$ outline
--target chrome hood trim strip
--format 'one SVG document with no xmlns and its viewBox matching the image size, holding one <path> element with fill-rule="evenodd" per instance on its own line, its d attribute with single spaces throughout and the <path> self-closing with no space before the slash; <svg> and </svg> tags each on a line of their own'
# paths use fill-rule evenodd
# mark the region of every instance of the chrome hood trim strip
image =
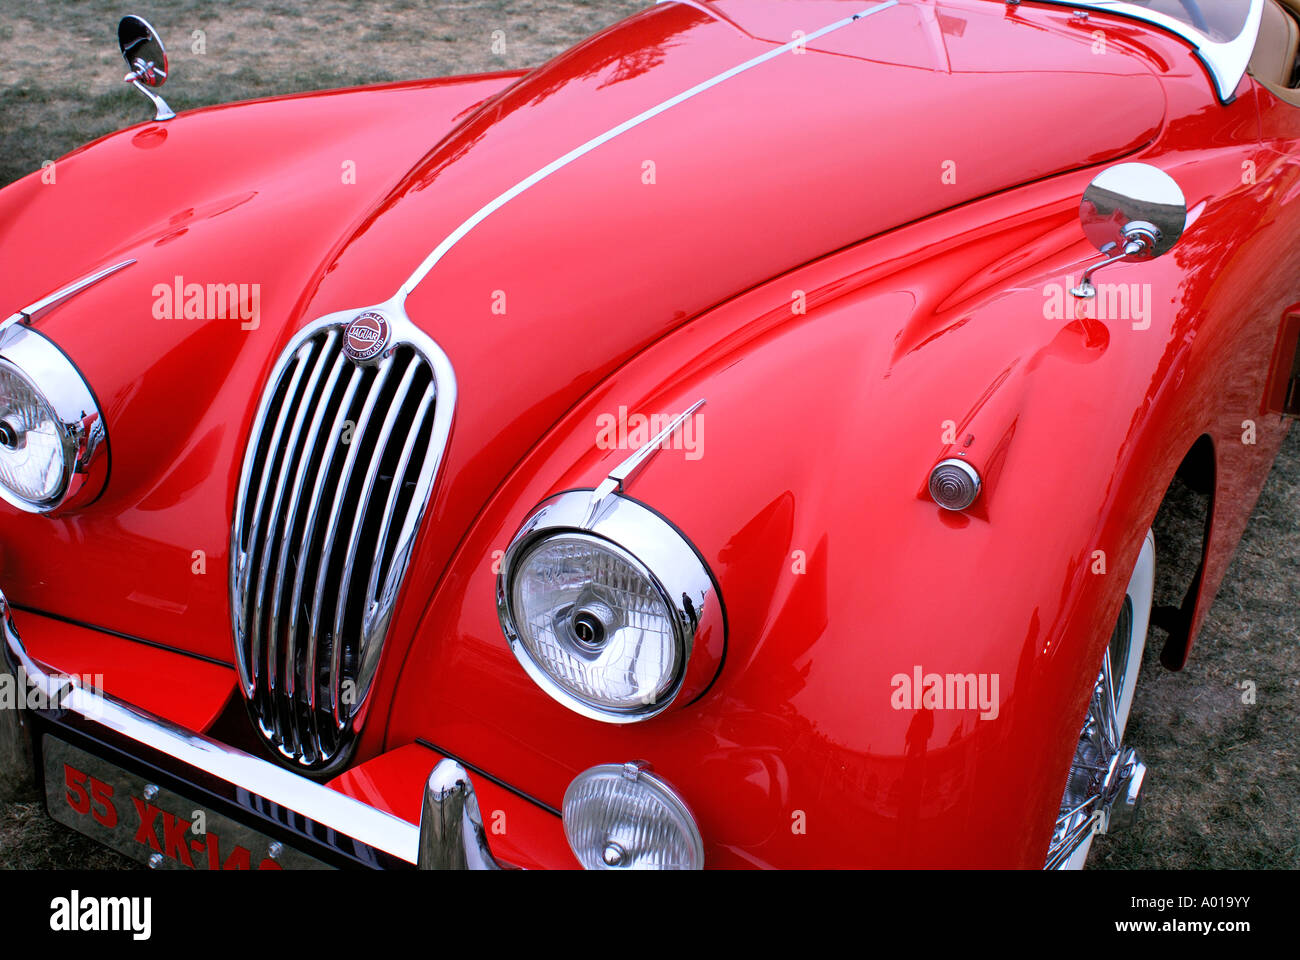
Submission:
<svg viewBox="0 0 1300 960">
<path fill-rule="evenodd" d="M 493 213 L 538 183 L 604 144 L 684 102 L 751 69 L 826 35 L 898 4 L 899 0 L 887 1 L 830 24 L 748 60 L 692 87 L 650 108 L 586 142 L 548 164 L 495 198 L 463 222 L 433 250 L 398 290 L 393 299 L 398 303 L 404 302 L 433 268 L 456 244 Z"/>
<path fill-rule="evenodd" d="M 0 320 L 0 332 L 13 324 L 32 320 L 40 312 L 138 261 L 132 258 L 93 272 L 75 280 L 43 298 L 19 310 L 4 320 Z"/>
</svg>

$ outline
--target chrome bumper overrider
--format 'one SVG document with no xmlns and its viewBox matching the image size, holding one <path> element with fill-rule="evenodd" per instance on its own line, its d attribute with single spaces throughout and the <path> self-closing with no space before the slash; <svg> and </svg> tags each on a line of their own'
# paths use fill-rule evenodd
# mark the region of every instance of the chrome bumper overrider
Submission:
<svg viewBox="0 0 1300 960">
<path fill-rule="evenodd" d="M 28 744 L 29 735 L 24 728 L 21 710 L 0 708 L 0 800 L 10 800 L 31 777 L 33 767 Z M 0 617 L 3 617 L 3 598 L 0 596 Z"/>
<path fill-rule="evenodd" d="M 447 758 L 438 763 L 427 781 L 419 827 L 266 761 L 193 732 L 102 693 L 81 688 L 67 679 L 55 677 L 27 653 L 14 623 L 7 600 L 0 591 L 0 622 L 6 666 L 26 672 L 28 684 L 38 688 L 45 699 L 99 727 L 216 777 L 243 792 L 277 805 L 368 847 L 424 869 L 494 869 L 500 866 L 490 854 L 471 780 L 461 765 Z M 0 709 L 0 786 L 27 779 L 31 772 L 30 733 L 18 709 Z"/>
</svg>

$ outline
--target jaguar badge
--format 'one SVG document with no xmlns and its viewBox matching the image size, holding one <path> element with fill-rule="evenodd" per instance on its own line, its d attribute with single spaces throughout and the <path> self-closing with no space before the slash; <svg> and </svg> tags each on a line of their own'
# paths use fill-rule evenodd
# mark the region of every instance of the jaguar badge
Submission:
<svg viewBox="0 0 1300 960">
<path fill-rule="evenodd" d="M 343 339 L 343 348 L 346 355 L 355 362 L 364 362 L 372 360 L 382 354 L 388 344 L 390 337 L 390 328 L 388 322 L 382 315 L 372 312 L 367 312 L 359 315 L 345 327 Z"/>
</svg>

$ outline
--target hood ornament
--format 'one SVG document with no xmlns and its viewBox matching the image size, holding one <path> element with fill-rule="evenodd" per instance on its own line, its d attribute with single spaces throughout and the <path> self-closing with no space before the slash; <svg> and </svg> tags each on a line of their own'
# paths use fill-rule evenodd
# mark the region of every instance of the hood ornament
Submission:
<svg viewBox="0 0 1300 960">
<path fill-rule="evenodd" d="M 382 355 L 387 347 L 391 337 L 391 326 L 382 314 L 372 311 L 368 311 L 358 315 L 345 326 L 343 336 L 343 351 L 354 362 L 363 363 L 373 360 Z"/>
</svg>

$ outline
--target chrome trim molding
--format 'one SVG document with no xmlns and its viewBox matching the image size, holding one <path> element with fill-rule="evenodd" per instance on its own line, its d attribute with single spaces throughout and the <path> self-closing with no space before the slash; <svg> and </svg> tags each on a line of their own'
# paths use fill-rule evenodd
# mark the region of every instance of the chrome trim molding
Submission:
<svg viewBox="0 0 1300 960">
<path fill-rule="evenodd" d="M 620 494 L 604 496 L 594 516 L 591 507 L 594 490 L 564 492 L 543 502 L 525 522 L 506 549 L 497 580 L 498 613 L 504 635 L 521 666 L 543 691 L 565 706 L 590 719 L 617 724 L 640 722 L 658 715 L 671 706 L 682 689 L 698 630 L 704 618 L 719 615 L 722 605 L 712 578 L 694 549 L 677 530 L 652 510 Z M 516 629 L 510 598 L 515 570 L 522 558 L 549 536 L 562 533 L 587 533 L 614 546 L 631 558 L 648 576 L 673 616 L 674 628 L 681 655 L 678 674 L 670 691 L 662 699 L 625 712 L 611 712 L 581 701 L 557 683 L 529 654 Z"/>
<path fill-rule="evenodd" d="M 419 828 L 412 824 L 278 766 L 181 727 L 108 695 L 82 688 L 56 679 L 27 653 L 9 616 L 2 617 L 4 645 L 9 657 L 50 700 L 93 723 L 213 776 L 368 846 L 415 865 L 417 861 Z M 0 593 L 0 607 L 8 608 Z"/>
<path fill-rule="evenodd" d="M 334 313 L 310 323 L 291 338 L 268 379 L 252 427 L 239 480 L 232 525 L 229 577 L 232 628 L 241 689 L 264 739 L 297 768 L 324 775 L 345 765 L 366 717 L 371 687 L 412 549 L 445 452 L 456 404 L 456 380 L 449 360 L 436 342 L 412 323 L 399 302 Z M 343 354 L 341 339 L 350 323 L 361 313 L 380 314 L 389 325 L 390 337 L 381 354 L 358 364 Z M 386 492 L 379 489 L 384 462 L 410 485 L 392 480 Z M 338 565 L 337 583 L 352 586 L 327 596 L 327 574 Z M 317 678 L 325 671 L 325 702 L 318 701 Z M 372 505 L 374 526 L 366 534 L 362 525 Z M 299 686 L 296 666 L 301 651 L 303 685 Z M 318 712 L 329 715 L 333 731 L 322 725 Z M 315 584 L 308 584 L 306 574 L 315 565 Z M 361 614 L 351 612 L 360 598 Z"/>
<path fill-rule="evenodd" d="M 623 492 L 626 486 L 634 477 L 655 455 L 669 439 L 675 431 L 702 407 L 707 401 L 700 399 L 675 419 L 658 434 L 614 468 L 592 493 L 588 522 L 593 521 L 600 511 L 607 497 L 617 492 Z"/>
<path fill-rule="evenodd" d="M 496 870 L 504 867 L 491 853 L 472 782 L 464 768 L 454 760 L 444 758 L 435 766 L 426 783 L 421 812 L 417 866 L 422 870 Z"/>
<path fill-rule="evenodd" d="M 1190 43 L 1209 74 L 1219 99 L 1224 102 L 1229 101 L 1246 71 L 1257 40 L 1265 0 L 1253 0 L 1241 33 L 1231 41 L 1215 42 L 1188 24 L 1175 18 L 1124 0 L 1036 0 L 1044 4 L 1112 14 L 1156 25 Z"/>
<path fill-rule="evenodd" d="M 64 461 L 64 473 L 59 494 L 50 500 L 34 502 L 21 498 L 0 484 L 0 499 L 25 512 L 48 513 L 63 508 L 83 505 L 98 496 L 108 478 L 108 437 L 103 418 L 90 388 L 67 356 L 48 338 L 34 329 L 20 324 L 0 331 L 0 363 L 8 366 L 48 404 L 59 422 Z"/>
<path fill-rule="evenodd" d="M 394 299 L 400 303 L 418 286 L 432 269 L 456 244 L 493 213 L 529 189 L 588 153 L 674 107 L 738 75 L 819 38 L 898 4 L 898 0 L 888 0 L 880 4 L 839 20 L 748 60 L 692 87 L 652 107 L 578 146 L 535 172 L 489 202 L 463 222 L 434 249 L 401 286 Z"/>
<path fill-rule="evenodd" d="M 41 299 L 23 308 L 0 322 L 0 333 L 13 324 L 33 321 L 40 313 L 48 308 L 111 275 L 137 262 L 132 258 L 86 275 L 61 288 Z"/>
</svg>

